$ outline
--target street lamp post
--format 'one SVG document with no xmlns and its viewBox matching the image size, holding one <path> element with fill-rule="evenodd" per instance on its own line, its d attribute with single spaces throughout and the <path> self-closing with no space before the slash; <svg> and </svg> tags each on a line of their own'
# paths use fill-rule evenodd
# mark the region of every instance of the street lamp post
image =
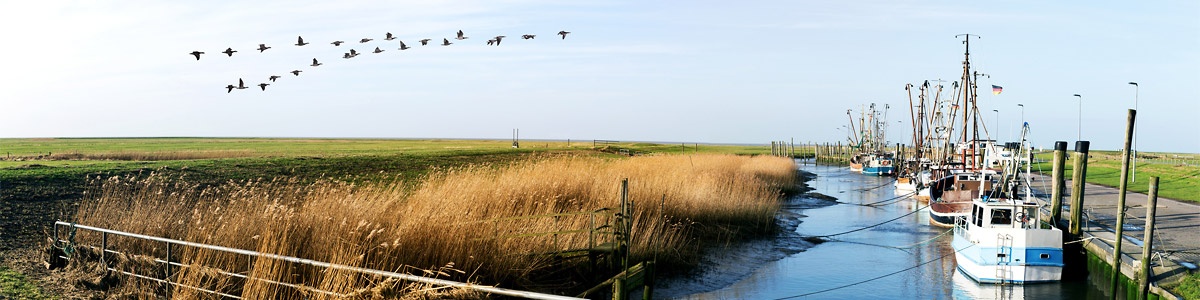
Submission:
<svg viewBox="0 0 1200 300">
<path fill-rule="evenodd" d="M 1136 177 L 1137 143 L 1137 127 L 1135 126 L 1134 128 L 1132 153 L 1133 158 L 1132 169 L 1132 181 L 1136 183 Z M 1135 87 L 1135 106 L 1134 110 L 1136 111 L 1138 107 L 1138 102 L 1139 86 L 1137 82 L 1128 82 Z"/>
<path fill-rule="evenodd" d="M 1078 127 L 1075 127 L 1075 140 L 1084 140 L 1084 96 L 1080 96 L 1079 94 L 1075 94 L 1075 97 L 1079 97 L 1079 123 Z"/>
<path fill-rule="evenodd" d="M 1020 107 L 1020 113 L 1022 126 L 1024 126 L 1024 122 L 1025 124 L 1023 113 L 1024 109 L 1024 105 L 1022 104 L 1017 104 L 1018 107 Z"/>
<path fill-rule="evenodd" d="M 995 114 L 995 122 L 996 126 L 995 127 L 997 132 L 996 133 L 997 140 L 999 140 L 999 125 L 998 116 L 999 112 L 998 109 L 993 109 L 993 111 Z"/>
</svg>

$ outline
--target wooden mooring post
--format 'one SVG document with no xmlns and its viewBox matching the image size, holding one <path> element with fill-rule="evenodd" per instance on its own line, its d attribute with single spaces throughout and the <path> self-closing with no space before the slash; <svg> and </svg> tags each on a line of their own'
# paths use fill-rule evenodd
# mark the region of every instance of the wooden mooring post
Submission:
<svg viewBox="0 0 1200 300">
<path fill-rule="evenodd" d="M 1054 160 L 1051 172 L 1050 178 L 1052 182 L 1050 189 L 1050 223 L 1056 227 L 1060 226 L 1057 221 L 1062 221 L 1062 201 L 1063 191 L 1066 190 L 1067 180 L 1064 176 L 1064 172 L 1067 162 L 1067 142 L 1063 142 L 1059 139 L 1058 142 L 1054 142 Z"/>
<path fill-rule="evenodd" d="M 1121 264 L 1121 251 L 1123 243 L 1123 227 L 1125 218 L 1126 206 L 1126 196 L 1129 174 L 1129 169 L 1132 139 L 1136 121 L 1136 110 L 1129 109 L 1127 115 L 1127 121 L 1122 158 L 1122 163 L 1119 186 L 1115 232 L 1115 238 L 1112 267 L 1110 299 L 1117 299 L 1116 291 L 1121 274 L 1120 270 Z"/>
<path fill-rule="evenodd" d="M 1155 176 L 1150 179 L 1149 187 L 1146 218 L 1141 259 L 1141 270 L 1139 273 L 1139 299 L 1147 299 L 1148 295 L 1150 282 L 1153 278 L 1151 263 L 1151 257 L 1153 245 L 1153 237 L 1156 212 L 1159 177 Z"/>
<path fill-rule="evenodd" d="M 1062 212 L 1064 191 L 1065 191 L 1065 166 L 1067 142 L 1063 141 L 1056 141 L 1053 154 L 1052 181 L 1051 210 L 1051 222 L 1052 226 L 1059 227 Z"/>
<path fill-rule="evenodd" d="M 1083 211 L 1084 197 L 1089 143 L 1088 141 L 1077 141 L 1075 145 L 1075 153 L 1073 153 L 1073 168 L 1070 223 L 1070 234 L 1077 236 L 1081 233 L 1081 222 Z"/>
</svg>

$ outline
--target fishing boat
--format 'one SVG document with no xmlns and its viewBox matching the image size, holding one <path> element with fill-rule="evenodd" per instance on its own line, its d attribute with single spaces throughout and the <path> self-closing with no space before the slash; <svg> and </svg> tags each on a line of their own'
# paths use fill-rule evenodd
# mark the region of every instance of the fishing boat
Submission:
<svg viewBox="0 0 1200 300">
<path fill-rule="evenodd" d="M 864 165 L 868 160 L 866 154 L 857 154 L 850 158 L 849 164 L 850 172 L 856 172 L 861 173 L 864 169 Z"/>
<path fill-rule="evenodd" d="M 948 130 L 943 134 L 948 138 L 957 134 L 959 142 L 955 144 L 943 144 L 945 156 L 943 163 L 932 171 L 937 179 L 931 186 L 929 212 L 931 225 L 943 227 L 951 227 L 969 214 L 972 200 L 995 191 L 994 186 L 1003 169 L 989 168 L 991 163 L 985 159 L 992 157 L 987 154 L 995 150 L 994 141 L 980 138 L 980 123 L 977 102 L 977 78 L 980 74 L 971 70 L 969 44 L 971 35 L 967 35 L 966 39 L 961 84 L 955 83 L 955 94 L 950 113 Z M 961 129 L 955 133 L 956 127 Z M 962 117 L 957 119 L 960 112 Z"/>
<path fill-rule="evenodd" d="M 993 190 L 996 182 L 997 174 L 990 170 L 973 170 L 969 171 L 952 171 L 950 175 L 941 178 L 934 182 L 930 188 L 929 221 L 931 225 L 948 228 L 954 226 L 958 220 L 964 218 L 969 214 L 972 201 Z"/>
<path fill-rule="evenodd" d="M 992 198 L 985 195 L 972 202 L 969 218 L 961 219 L 954 228 L 953 246 L 958 270 L 968 277 L 980 283 L 1021 284 L 1061 281 L 1063 265 L 1062 231 L 1052 226 L 1047 229 L 1040 227 L 1041 212 L 1039 204 L 1026 195 L 1025 199 L 1005 198 Z"/>
<path fill-rule="evenodd" d="M 852 157 L 849 162 L 851 171 L 869 175 L 886 176 L 894 175 L 896 170 L 894 154 L 886 151 L 885 133 L 886 129 L 886 116 L 887 104 L 882 112 L 876 110 L 876 104 L 872 103 L 868 108 L 864 108 L 856 126 L 851 111 L 847 109 L 847 114 L 850 119 L 850 133 L 848 137 L 851 147 L 861 151 Z"/>
<path fill-rule="evenodd" d="M 862 174 L 867 174 L 881 176 L 888 176 L 894 174 L 895 170 L 893 155 L 886 153 L 875 153 L 869 155 L 867 160 L 863 166 Z"/>
</svg>

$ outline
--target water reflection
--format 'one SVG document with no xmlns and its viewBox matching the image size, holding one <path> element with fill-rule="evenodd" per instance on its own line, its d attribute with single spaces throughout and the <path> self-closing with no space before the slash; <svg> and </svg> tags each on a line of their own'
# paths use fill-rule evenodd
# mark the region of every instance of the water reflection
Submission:
<svg viewBox="0 0 1200 300">
<path fill-rule="evenodd" d="M 956 271 L 950 233 L 944 229 L 928 226 L 928 213 L 917 210 L 924 207 L 911 198 L 877 207 L 853 205 L 851 203 L 871 203 L 896 197 L 891 178 L 852 174 L 845 167 L 801 164 L 800 169 L 819 175 L 809 185 L 818 193 L 835 197 L 841 204 L 818 207 L 805 206 L 784 208 L 805 216 L 795 230 L 800 235 L 813 236 L 834 234 L 876 225 L 890 219 L 899 218 L 892 222 L 852 233 L 831 237 L 829 241 L 762 266 L 748 276 L 718 290 L 681 297 L 689 299 L 774 299 L 792 297 L 800 299 L 1077 299 L 1102 296 L 1100 292 L 1090 288 L 1084 281 L 1018 286 L 980 285 Z"/>
</svg>

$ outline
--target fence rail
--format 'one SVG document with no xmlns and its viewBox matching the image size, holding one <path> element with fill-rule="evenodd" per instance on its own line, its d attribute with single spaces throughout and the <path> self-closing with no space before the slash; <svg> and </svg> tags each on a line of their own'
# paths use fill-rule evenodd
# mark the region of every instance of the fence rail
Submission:
<svg viewBox="0 0 1200 300">
<path fill-rule="evenodd" d="M 105 261 L 106 253 L 121 254 L 120 252 L 108 249 L 108 235 L 113 235 L 164 243 L 167 249 L 165 260 L 153 259 L 157 263 L 165 263 L 166 271 L 163 278 L 142 274 L 133 273 L 106 267 L 109 270 L 119 272 L 123 274 L 166 284 L 215 294 L 225 297 L 241 299 L 237 296 L 172 282 L 170 278 L 172 266 L 193 267 L 171 261 L 171 246 L 184 246 L 260 258 L 266 258 L 322 268 L 355 272 L 367 275 L 374 275 L 401 280 L 447 287 L 463 288 L 493 294 L 530 299 L 541 299 L 560 300 L 581 298 L 508 289 L 491 286 L 481 285 L 413 275 L 324 262 L 289 256 L 204 244 L 151 236 L 60 221 L 54 223 L 54 240 L 56 244 L 69 243 L 74 247 L 74 232 L 79 229 L 101 233 L 101 244 L 100 249 L 101 261 Z M 301 286 L 222 271 L 223 275 L 234 274 L 249 280 L 257 280 L 300 289 Z M 72 232 L 69 240 L 60 240 L 59 226 L 66 226 Z M 95 246 L 84 246 L 90 248 Z M 327 291 L 320 292 L 333 293 Z"/>
</svg>

